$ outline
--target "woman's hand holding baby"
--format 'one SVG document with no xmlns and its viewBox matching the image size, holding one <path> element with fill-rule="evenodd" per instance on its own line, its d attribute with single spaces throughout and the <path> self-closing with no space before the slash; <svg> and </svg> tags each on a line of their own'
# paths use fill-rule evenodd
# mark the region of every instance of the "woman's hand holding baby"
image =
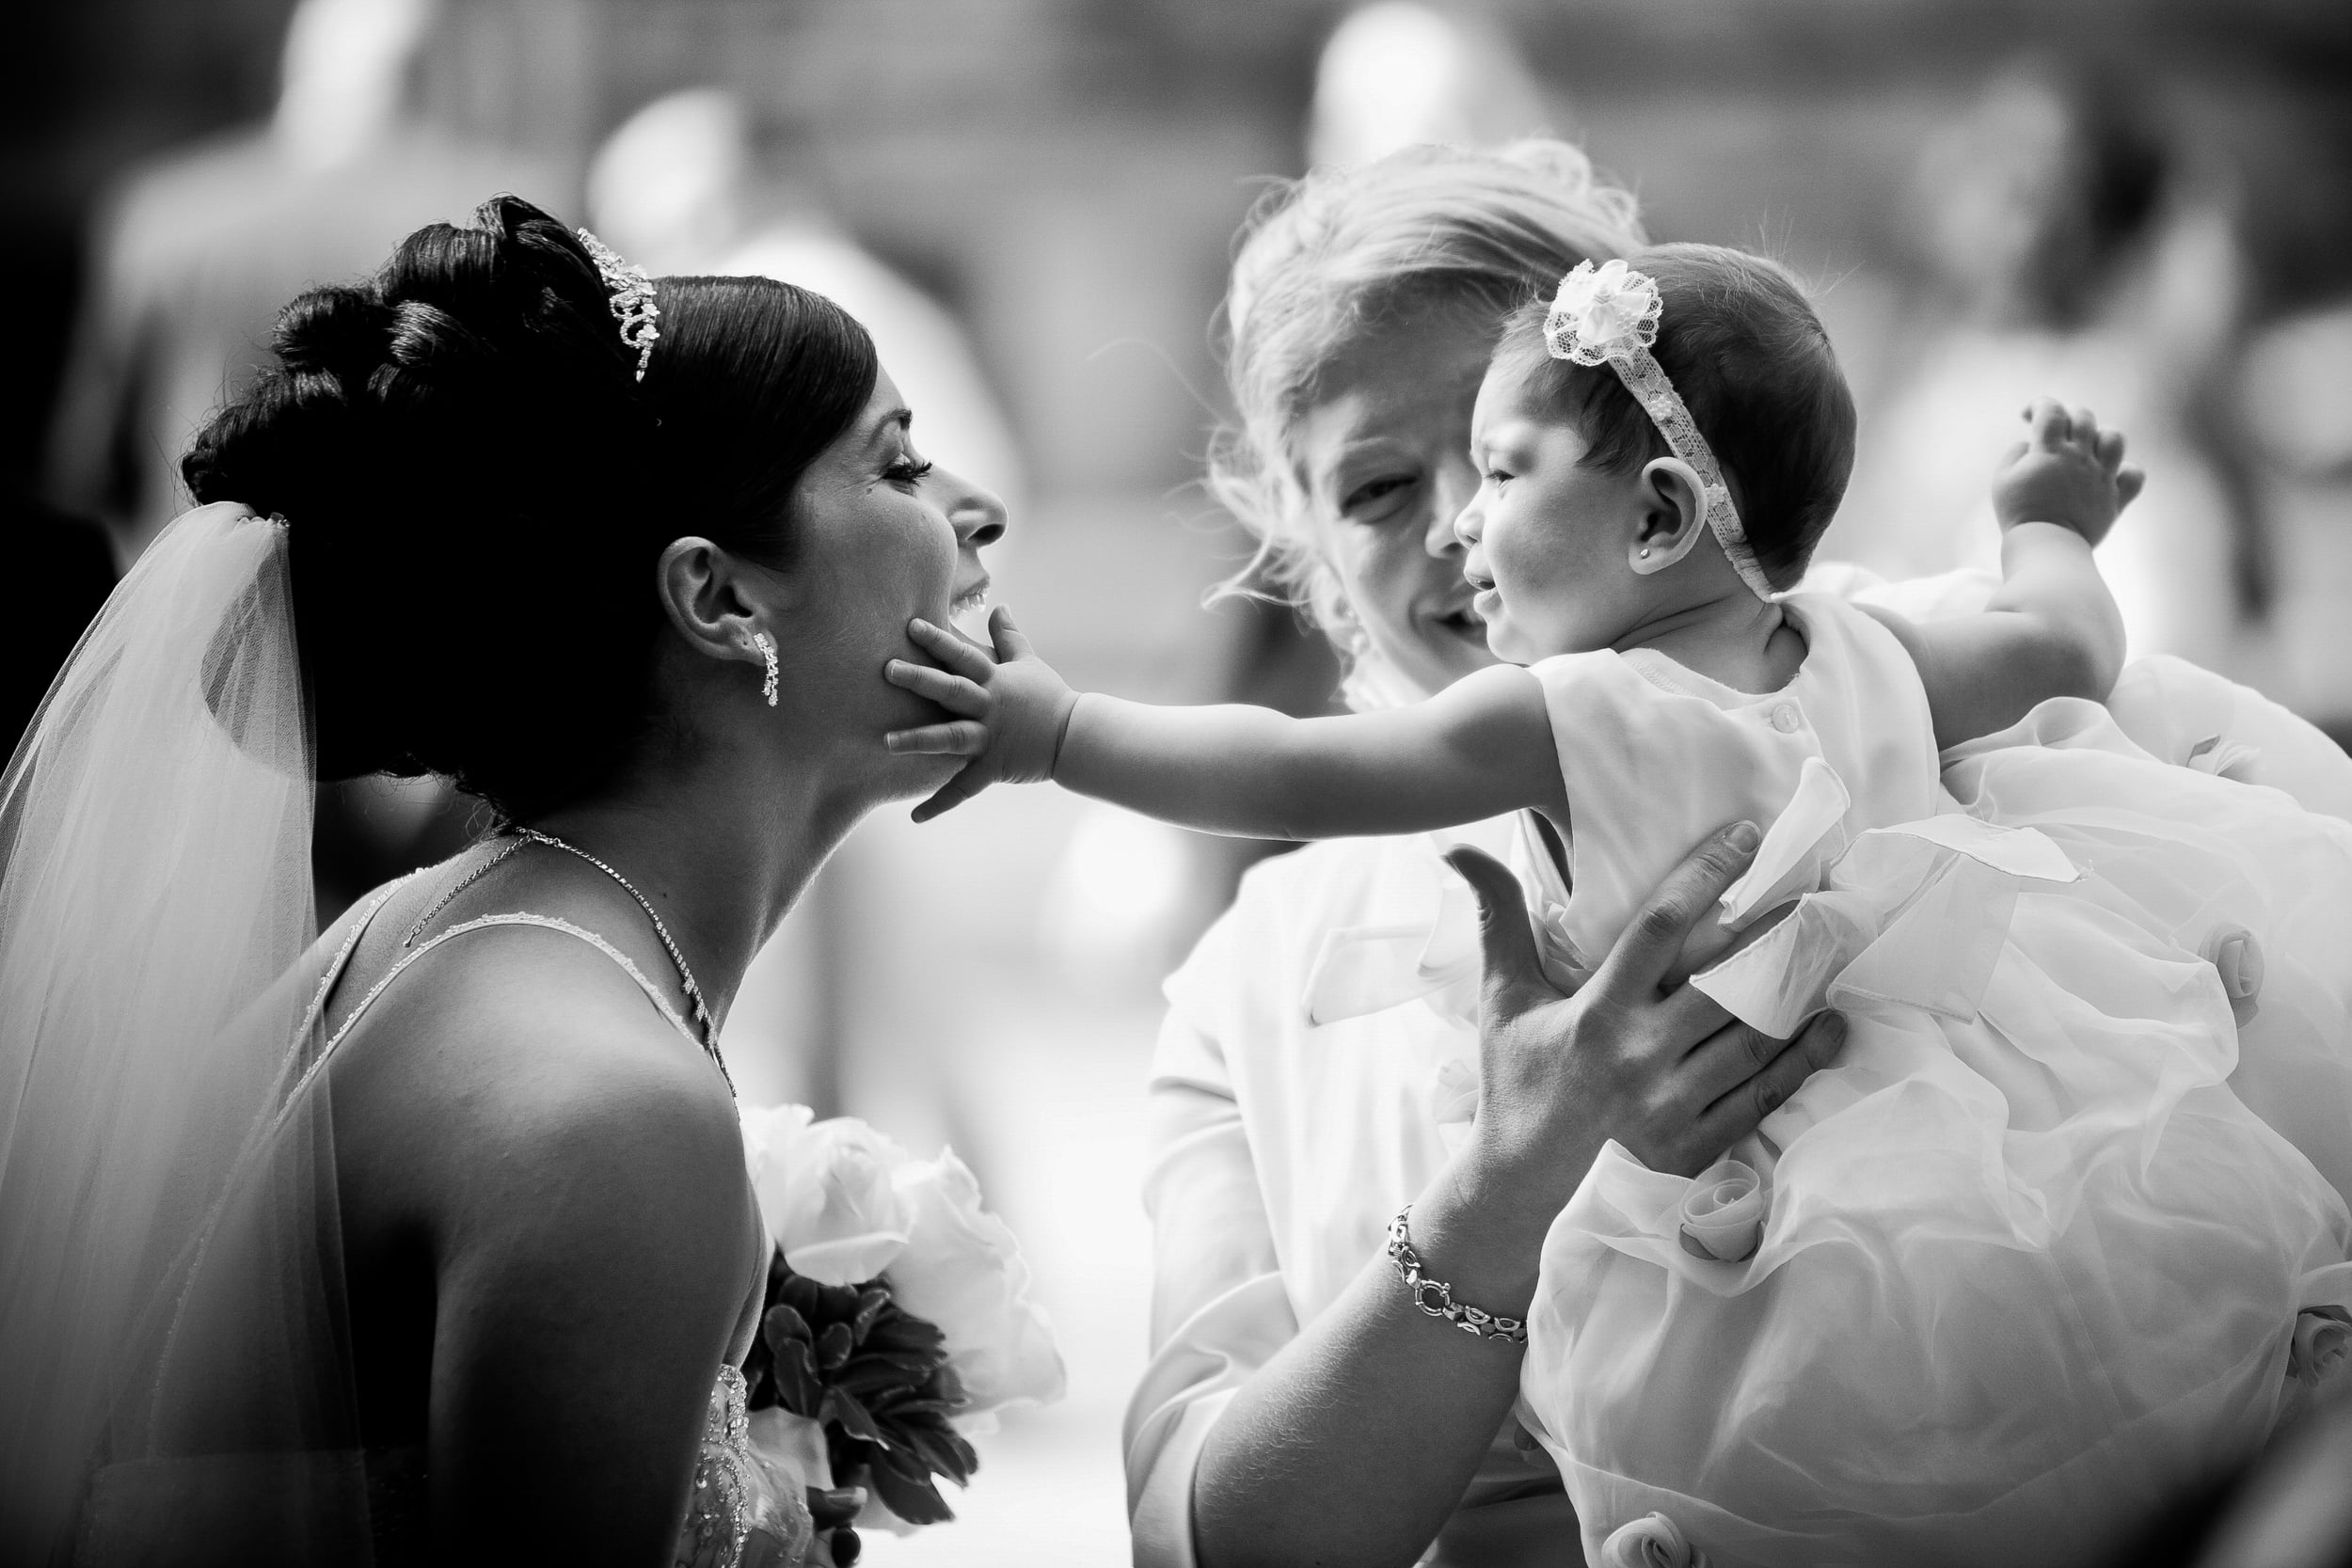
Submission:
<svg viewBox="0 0 2352 1568">
<path fill-rule="evenodd" d="M 1477 1276 L 1507 1311 L 1532 1285 L 1541 1238 L 1607 1142 L 1614 1139 L 1653 1170 L 1689 1176 L 1706 1168 L 1839 1053 L 1845 1022 L 1832 1012 L 1813 1020 L 1794 1042 L 1766 1038 L 1675 977 L 1686 942 L 1752 860 L 1761 837 L 1753 824 L 1739 824 L 1709 836 L 1660 885 L 1587 983 L 1570 997 L 1546 978 L 1529 926 L 1523 893 L 1508 867 L 1473 848 L 1458 847 L 1446 857 L 1478 896 L 1485 963 L 1481 1013 L 1481 1095 L 1470 1144 L 1452 1171 L 1463 1206 L 1429 1209 L 1429 1227 L 1465 1276 Z M 1473 1236 L 1470 1214 L 1487 1223 Z"/>
<path fill-rule="evenodd" d="M 887 733 L 884 743 L 895 752 L 963 756 L 972 760 L 912 814 L 918 823 L 935 817 L 996 782 L 1027 783 L 1049 780 L 1078 695 L 1037 654 L 1001 605 L 991 613 L 989 626 L 993 654 L 951 630 L 918 618 L 909 624 L 909 640 L 938 662 L 934 667 L 894 658 L 885 665 L 884 678 L 958 716 L 947 721 Z"/>
<path fill-rule="evenodd" d="M 2102 431 L 2089 408 L 2067 409 L 2053 398 L 2039 398 L 2024 414 L 2031 428 L 2028 438 L 2013 446 L 1997 466 L 1992 492 L 1996 516 L 2003 531 L 2026 523 L 2051 523 L 2074 532 L 2095 546 L 2106 537 L 2119 513 L 2141 492 L 2146 477 L 2138 467 L 2122 463 L 2126 439 L 2120 431 Z"/>
</svg>

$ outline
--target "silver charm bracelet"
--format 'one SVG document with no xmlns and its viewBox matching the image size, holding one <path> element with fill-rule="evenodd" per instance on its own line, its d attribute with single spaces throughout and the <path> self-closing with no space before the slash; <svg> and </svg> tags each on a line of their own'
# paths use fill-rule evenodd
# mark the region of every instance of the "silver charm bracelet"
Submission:
<svg viewBox="0 0 2352 1568">
<path fill-rule="evenodd" d="M 1528 1340 L 1523 1320 L 1492 1313 L 1454 1300 L 1449 1284 L 1425 1276 L 1422 1261 L 1411 1242 L 1407 1226 L 1411 1206 L 1408 1202 L 1388 1225 L 1387 1253 L 1419 1309 L 1426 1315 L 1444 1320 L 1469 1335 L 1510 1346 L 1524 1347 Z"/>
</svg>

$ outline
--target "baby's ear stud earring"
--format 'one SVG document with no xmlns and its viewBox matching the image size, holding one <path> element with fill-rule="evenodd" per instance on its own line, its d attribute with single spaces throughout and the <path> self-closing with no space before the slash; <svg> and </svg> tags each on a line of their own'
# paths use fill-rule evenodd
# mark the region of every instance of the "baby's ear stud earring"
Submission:
<svg viewBox="0 0 2352 1568">
<path fill-rule="evenodd" d="M 1652 552 L 1650 546 L 1645 546 L 1639 549 L 1638 554 L 1640 558 L 1645 559 L 1649 558 Z"/>
<path fill-rule="evenodd" d="M 772 639 L 764 631 L 756 631 L 752 639 L 753 644 L 762 656 L 765 665 L 762 694 L 768 705 L 772 708 L 778 705 L 780 666 L 775 645 Z"/>
</svg>

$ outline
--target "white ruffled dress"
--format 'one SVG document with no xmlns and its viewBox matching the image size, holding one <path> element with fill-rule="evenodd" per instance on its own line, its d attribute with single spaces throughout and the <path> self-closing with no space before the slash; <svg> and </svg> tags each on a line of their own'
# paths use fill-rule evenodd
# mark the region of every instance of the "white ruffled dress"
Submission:
<svg viewBox="0 0 2352 1568">
<path fill-rule="evenodd" d="M 1723 924 L 1749 940 L 1693 981 L 1748 1022 L 1782 1036 L 1823 1006 L 1850 1020 L 1846 1052 L 1732 1151 L 1757 1191 L 1711 1227 L 1705 1211 L 1741 1190 L 1743 1172 L 1721 1165 L 1695 1181 L 1651 1171 L 1613 1142 L 1549 1232 L 1530 1326 L 1519 1418 L 1560 1466 L 1595 1562 L 1612 1532 L 1660 1512 L 1716 1565 L 2068 1564 L 2095 1561 L 2182 1484 L 2262 1441 L 2312 1373 L 2311 1328 L 2352 1301 L 2352 826 L 2233 777 L 2255 760 L 2210 748 L 2183 768 L 2139 749 L 2097 705 L 2062 700 L 1939 759 L 1916 669 L 1886 628 L 1837 599 L 1802 594 L 1786 602 L 1808 652 L 1790 684 L 1762 697 L 1732 691 L 1649 650 L 1569 656 L 1538 663 L 1572 813 L 1571 883 L 1530 890 L 1549 963 L 1570 972 L 1603 954 L 1641 900 L 1701 835 L 1742 815 L 1769 826 L 1754 868 L 1724 898 Z"/>
</svg>

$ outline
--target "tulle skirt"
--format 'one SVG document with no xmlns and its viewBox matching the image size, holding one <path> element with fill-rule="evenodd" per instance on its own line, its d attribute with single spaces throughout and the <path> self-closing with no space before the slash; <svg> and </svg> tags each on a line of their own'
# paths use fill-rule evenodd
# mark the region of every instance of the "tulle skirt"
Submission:
<svg viewBox="0 0 2352 1568">
<path fill-rule="evenodd" d="M 2352 946 L 2352 825 L 2305 811 L 2287 794 L 2153 760 L 2092 704 L 2058 703 L 1947 759 L 1947 783 L 1987 840 L 1969 853 L 1904 833 L 1865 835 L 1787 924 L 1784 1006 L 1837 1005 L 1851 1022 L 1846 1053 L 1733 1151 L 1756 1187 L 1747 1233 L 1697 1222 L 1737 1181 L 1660 1176 L 1611 1144 L 1547 1238 L 1522 1385 L 1521 1418 L 1560 1465 L 1595 1561 L 1616 1528 L 1661 1512 L 1720 1568 L 1729 1565 L 2094 1563 L 2185 1483 L 2249 1451 L 2342 1346 L 2313 1339 L 2352 1299 L 2352 1067 L 2345 1043 Z M 2080 876 L 2047 875 L 2052 845 Z"/>
</svg>

